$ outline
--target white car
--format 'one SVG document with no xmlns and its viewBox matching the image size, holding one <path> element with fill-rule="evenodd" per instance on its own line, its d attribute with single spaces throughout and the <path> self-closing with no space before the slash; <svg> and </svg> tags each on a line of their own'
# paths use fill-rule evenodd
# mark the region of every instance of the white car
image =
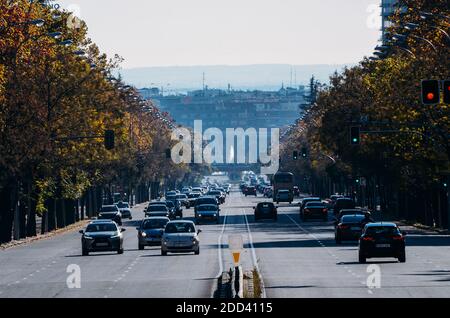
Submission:
<svg viewBox="0 0 450 318">
<path fill-rule="evenodd" d="M 185 253 L 192 252 L 196 255 L 200 255 L 200 242 L 198 236 L 202 230 L 197 230 L 194 222 L 185 220 L 180 220 L 178 221 L 172 221 L 167 224 L 164 230 L 161 242 L 161 255 L 165 256 L 169 253 Z"/>
</svg>

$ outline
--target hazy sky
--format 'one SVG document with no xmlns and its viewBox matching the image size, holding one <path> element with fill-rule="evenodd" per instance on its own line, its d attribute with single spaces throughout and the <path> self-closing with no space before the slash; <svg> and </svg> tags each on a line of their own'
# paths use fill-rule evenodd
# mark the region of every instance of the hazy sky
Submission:
<svg viewBox="0 0 450 318">
<path fill-rule="evenodd" d="M 118 0 L 61 0 L 57 2 L 63 7 L 69 7 L 88 23 L 90 37 L 109 55 L 118 54 L 125 58 L 124 68 L 151 66 L 196 65 L 218 65 L 229 64 L 233 65 L 269 63 L 298 64 L 333 64 L 356 63 L 364 56 L 372 53 L 380 36 L 378 10 L 380 1 L 370 0 Z"/>
</svg>

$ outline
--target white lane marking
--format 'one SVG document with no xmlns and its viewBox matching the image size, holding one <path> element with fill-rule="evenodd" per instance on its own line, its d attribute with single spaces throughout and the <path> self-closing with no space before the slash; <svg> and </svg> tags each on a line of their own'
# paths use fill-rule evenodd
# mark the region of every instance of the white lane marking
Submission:
<svg viewBox="0 0 450 318">
<path fill-rule="evenodd" d="M 217 279 L 221 277 L 223 272 L 223 266 L 222 247 L 222 239 L 225 231 L 228 215 L 228 208 L 227 211 L 225 215 L 222 228 L 221 233 L 218 238 L 218 249 L 219 267 L 219 271 L 217 275 L 216 276 Z"/>
<path fill-rule="evenodd" d="M 242 212 L 244 217 L 248 233 L 249 243 L 251 250 L 252 258 L 254 266 L 257 272 L 260 277 L 262 294 L 261 298 L 266 298 L 266 294 L 263 277 L 262 276 L 258 263 L 256 255 L 256 252 L 253 244 L 253 240 L 248 220 L 246 213 L 245 214 L 245 211 Z"/>
</svg>

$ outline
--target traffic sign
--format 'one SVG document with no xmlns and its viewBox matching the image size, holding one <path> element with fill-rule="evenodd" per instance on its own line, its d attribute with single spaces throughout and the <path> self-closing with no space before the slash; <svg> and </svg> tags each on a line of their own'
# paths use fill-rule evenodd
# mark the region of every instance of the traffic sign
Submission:
<svg viewBox="0 0 450 318">
<path fill-rule="evenodd" d="M 240 257 L 243 250 L 244 245 L 243 244 L 243 239 L 241 235 L 230 235 L 228 239 L 229 244 L 229 248 L 232 254 L 234 266 L 236 267 L 239 266 L 240 262 Z"/>
</svg>

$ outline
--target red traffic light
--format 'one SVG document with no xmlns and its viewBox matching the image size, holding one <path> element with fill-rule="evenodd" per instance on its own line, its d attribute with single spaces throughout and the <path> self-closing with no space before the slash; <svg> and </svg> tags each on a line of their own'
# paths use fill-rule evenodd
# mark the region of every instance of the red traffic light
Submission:
<svg viewBox="0 0 450 318">
<path fill-rule="evenodd" d="M 444 103 L 446 104 L 450 104 L 450 80 L 444 80 L 443 84 L 444 90 Z"/>
<path fill-rule="evenodd" d="M 422 83 L 422 103 L 425 105 L 435 105 L 439 104 L 440 100 L 440 82 L 437 80 L 423 80 Z"/>
</svg>

